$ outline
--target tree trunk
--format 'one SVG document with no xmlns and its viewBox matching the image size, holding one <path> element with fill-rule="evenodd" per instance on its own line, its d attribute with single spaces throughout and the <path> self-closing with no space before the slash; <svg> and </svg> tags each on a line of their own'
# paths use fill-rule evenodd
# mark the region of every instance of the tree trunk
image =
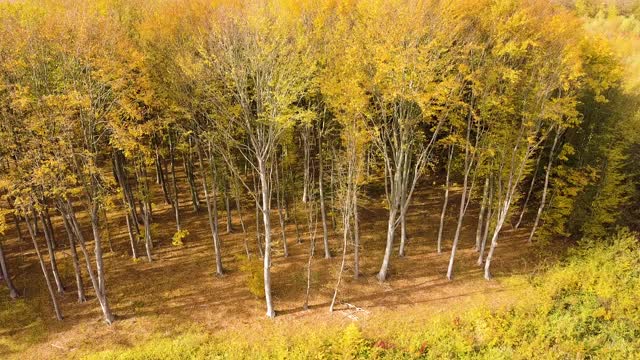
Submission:
<svg viewBox="0 0 640 360">
<path fill-rule="evenodd" d="M 445 181 L 445 192 L 444 201 L 440 218 L 440 222 L 438 234 L 437 247 L 437 252 L 439 255 L 442 251 L 442 239 L 446 210 L 448 205 L 450 186 L 450 173 L 453 154 L 454 146 L 450 145 L 447 163 L 447 169 Z"/>
<path fill-rule="evenodd" d="M 264 254 L 264 282 L 266 306 L 267 307 L 266 316 L 270 318 L 275 317 L 275 312 L 273 306 L 271 294 L 271 275 L 270 271 L 271 263 L 271 232 L 270 209 L 270 194 L 265 159 L 258 157 L 258 167 L 261 191 L 262 195 L 262 213 L 263 217 L 265 245 Z"/>
<path fill-rule="evenodd" d="M 243 215 L 241 205 L 239 192 L 235 191 L 234 194 L 237 212 L 238 214 L 241 227 L 243 234 L 243 240 L 245 251 L 248 259 L 249 257 L 250 259 L 250 253 L 248 243 L 248 239 L 246 227 L 243 219 Z"/>
<path fill-rule="evenodd" d="M 470 151 L 471 116 L 471 115 L 470 111 L 467 120 L 467 126 L 465 148 L 464 173 L 463 184 L 458 220 L 452 246 L 451 254 L 447 272 L 447 280 L 453 280 L 453 268 L 455 256 L 458 244 L 463 221 L 467 205 L 467 199 L 466 199 L 468 188 L 468 180 L 472 165 L 472 161 Z"/>
<path fill-rule="evenodd" d="M 261 242 L 260 223 L 260 208 L 258 191 L 259 187 L 257 183 L 255 178 L 255 174 L 252 174 L 253 183 L 254 187 L 255 201 L 255 210 L 256 232 L 256 237 L 258 250 L 261 258 L 263 258 L 264 254 L 263 247 Z"/>
<path fill-rule="evenodd" d="M 546 198 L 548 190 L 549 179 L 551 171 L 554 156 L 554 152 L 559 138 L 561 134 L 560 129 L 556 133 L 552 147 L 549 155 L 549 159 L 546 170 L 544 183 L 541 201 L 537 211 L 536 217 L 529 237 L 528 239 L 528 243 L 531 243 L 536 231 L 544 208 L 546 204 Z"/>
<path fill-rule="evenodd" d="M 12 299 L 15 299 L 19 297 L 19 294 L 12 281 L 9 272 L 4 253 L 2 246 L 2 242 L 0 240 L 0 269 L 2 272 L 2 276 L 5 280 L 6 283 L 9 290 L 9 294 Z"/>
<path fill-rule="evenodd" d="M 185 173 L 191 194 L 192 204 L 194 212 L 199 212 L 200 208 L 200 200 L 198 194 L 194 173 L 194 169 L 192 155 L 192 147 L 191 145 L 192 141 L 190 136 L 188 140 L 189 144 L 188 154 L 183 154 L 183 162 L 185 170 Z"/>
<path fill-rule="evenodd" d="M 476 233 L 476 243 L 475 247 L 476 251 L 480 251 L 480 246 L 482 235 L 482 227 L 484 222 L 483 220 L 486 206 L 488 191 L 489 182 L 489 178 L 487 177 L 484 184 L 480 212 L 479 210 L 478 223 Z"/>
<path fill-rule="evenodd" d="M 41 212 L 40 214 L 43 225 L 43 232 L 45 236 L 45 240 L 50 259 L 50 263 L 52 268 L 52 271 L 56 285 L 58 293 L 64 294 L 64 289 L 58 269 L 55 251 L 53 248 L 50 230 L 47 225 L 45 214 Z"/>
<path fill-rule="evenodd" d="M 70 226 L 72 226 L 84 257 L 88 273 L 97 298 L 104 316 L 105 322 L 110 325 L 114 321 L 114 317 L 111 311 L 106 294 L 105 288 L 104 271 L 98 225 L 97 210 L 94 205 L 90 212 L 91 217 L 92 229 L 95 239 L 96 273 L 93 271 L 85 240 L 74 212 L 71 203 L 67 200 L 67 204 L 60 207 L 64 209 L 65 214 L 62 216 L 66 216 Z"/>
<path fill-rule="evenodd" d="M 315 214 L 315 210 L 316 211 L 310 203 L 308 211 L 309 216 L 308 223 L 310 237 L 309 254 L 307 265 L 307 283 L 304 303 L 303 308 L 304 310 L 308 310 L 311 282 L 311 268 L 313 256 L 315 255 L 315 240 L 317 228 L 317 214 Z"/>
<path fill-rule="evenodd" d="M 108 243 L 110 252 L 114 253 L 113 247 L 111 234 L 109 222 L 106 210 L 105 208 L 102 208 L 102 213 L 104 220 L 104 226 L 107 236 Z"/>
<path fill-rule="evenodd" d="M 227 179 L 224 183 L 224 198 L 226 214 L 226 233 L 228 234 L 233 232 L 233 228 L 231 210 L 229 192 L 230 191 L 229 184 L 229 179 Z"/>
<path fill-rule="evenodd" d="M 358 208 L 357 195 L 357 191 L 354 190 L 353 199 L 353 223 L 354 229 L 353 227 L 354 235 L 354 278 L 358 279 L 360 274 L 359 270 L 360 256 L 360 245 L 359 222 Z"/>
<path fill-rule="evenodd" d="M 51 222 L 50 215 L 47 208 L 45 208 L 42 220 L 43 220 L 43 229 L 49 233 L 50 239 L 51 244 L 54 251 L 57 250 L 57 243 L 52 223 Z"/>
<path fill-rule="evenodd" d="M 311 136 L 310 131 L 310 127 L 305 127 L 302 134 L 303 142 L 304 161 L 303 166 L 303 189 L 302 202 L 305 203 L 308 201 L 309 195 L 309 188 L 310 166 L 310 148 L 309 137 Z"/>
<path fill-rule="evenodd" d="M 377 276 L 377 279 L 381 282 L 386 281 L 388 269 L 393 248 L 393 244 L 395 229 L 395 225 L 397 210 L 394 206 L 389 213 L 387 231 L 387 240 L 383 260 L 381 267 Z"/>
<path fill-rule="evenodd" d="M 28 217 L 25 217 L 25 221 L 27 225 L 27 228 L 33 243 L 36 254 L 44 276 L 47 287 L 54 308 L 55 316 L 60 322 L 63 318 L 55 293 L 53 289 L 47 269 L 43 258 L 36 240 L 35 230 L 35 219 L 33 224 L 30 224 Z"/>
<path fill-rule="evenodd" d="M 539 164 L 541 160 L 543 152 L 544 151 L 541 151 L 536 161 L 535 169 L 533 174 L 528 192 L 524 203 L 517 223 L 516 224 L 514 228 L 518 229 L 523 219 L 523 217 L 527 209 L 527 206 L 533 191 L 537 174 L 539 169 Z"/>
<path fill-rule="evenodd" d="M 157 178 L 161 187 L 163 192 L 163 196 L 166 204 L 172 204 L 171 200 L 170 200 L 168 188 L 167 188 L 165 172 L 163 167 L 164 161 L 160 155 L 157 143 L 155 145 L 156 168 L 157 174 Z"/>
<path fill-rule="evenodd" d="M 169 138 L 170 158 L 171 170 L 173 193 L 173 200 L 172 202 L 175 215 L 176 229 L 178 232 L 181 231 L 180 215 L 179 210 L 179 201 L 177 183 L 176 178 L 175 155 L 175 148 L 172 139 L 171 132 L 169 132 L 168 140 Z"/>
<path fill-rule="evenodd" d="M 215 254 L 216 264 L 216 274 L 219 276 L 223 275 L 222 261 L 219 247 L 219 243 L 217 233 L 217 227 L 215 221 L 214 223 L 211 201 L 209 198 L 206 170 L 205 170 L 202 159 L 201 151 L 199 148 L 198 152 L 199 162 L 201 172 L 204 194 L 207 210 L 209 223 L 212 236 L 213 245 Z"/>
<path fill-rule="evenodd" d="M 489 181 L 488 190 L 489 193 L 487 203 L 487 213 L 483 231 L 482 238 L 479 250 L 479 256 L 477 261 L 477 265 L 480 266 L 483 264 L 484 258 L 484 253 L 486 248 L 486 244 L 493 214 L 493 185 L 491 180 L 488 176 Z"/>
<path fill-rule="evenodd" d="M 282 210 L 281 202 L 280 189 L 280 183 L 278 167 L 276 164 L 275 168 L 276 170 L 275 174 L 276 184 L 275 183 L 276 191 L 276 202 L 278 213 L 279 222 L 281 231 L 283 245 L 284 257 L 288 257 L 288 251 L 286 235 L 284 218 Z"/>
<path fill-rule="evenodd" d="M 86 302 L 86 299 L 82 277 L 80 265 L 73 233 L 70 226 L 68 221 L 64 215 L 62 217 L 64 226 L 68 236 L 70 250 L 72 255 L 72 259 L 76 281 L 78 298 L 78 303 L 82 303 Z"/>
<path fill-rule="evenodd" d="M 403 184 L 401 204 L 400 214 L 399 221 L 400 221 L 401 235 L 400 233 L 401 238 L 399 252 L 399 257 L 405 257 L 405 248 L 407 240 L 406 225 L 406 207 L 404 206 L 406 199 L 407 195 L 406 191 L 407 191 L 405 184 Z M 404 178 L 403 182 L 407 180 Z"/>
<path fill-rule="evenodd" d="M 331 258 L 331 255 L 328 242 L 328 234 L 327 217 L 326 212 L 324 191 L 323 180 L 323 169 L 324 167 L 322 154 L 322 141 L 319 142 L 318 152 L 319 174 L 318 181 L 320 208 L 322 224 L 323 232 L 323 242 L 325 257 L 326 259 Z"/>
</svg>

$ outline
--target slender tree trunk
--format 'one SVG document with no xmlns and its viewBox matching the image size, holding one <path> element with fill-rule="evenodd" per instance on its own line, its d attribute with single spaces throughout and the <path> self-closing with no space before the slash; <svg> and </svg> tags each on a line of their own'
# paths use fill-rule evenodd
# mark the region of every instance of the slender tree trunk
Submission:
<svg viewBox="0 0 640 360">
<path fill-rule="evenodd" d="M 189 187 L 192 201 L 192 205 L 194 212 L 199 212 L 200 208 L 200 200 L 198 194 L 194 173 L 194 169 L 192 155 L 192 141 L 190 136 L 188 140 L 189 144 L 188 154 L 183 154 L 183 162 L 185 170 L 185 173 Z"/>
<path fill-rule="evenodd" d="M 175 148 L 172 139 L 171 132 L 169 132 L 169 137 L 170 158 L 171 170 L 173 193 L 174 197 L 173 198 L 173 205 L 175 216 L 176 223 L 176 227 L 177 231 L 181 231 L 180 215 L 179 210 L 179 200 L 177 184 L 176 178 L 175 155 Z"/>
<path fill-rule="evenodd" d="M 332 156 L 331 160 L 330 179 L 331 208 L 332 212 L 331 210 L 330 215 L 331 213 L 332 227 L 335 232 L 337 228 L 337 225 L 335 215 L 336 204 L 335 203 L 335 183 L 334 178 L 335 180 L 334 172 L 335 168 L 334 163 L 335 160 Z M 322 166 L 319 167 L 322 168 Z M 326 259 L 326 254 L 325 257 Z"/>
<path fill-rule="evenodd" d="M 261 242 L 260 223 L 260 208 L 258 192 L 259 186 L 256 181 L 255 174 L 252 174 L 253 180 L 255 198 L 255 210 L 256 232 L 256 237 L 258 250 L 261 258 L 263 258 L 264 254 L 263 247 Z"/>
<path fill-rule="evenodd" d="M 51 282 L 45 263 L 36 240 L 35 229 L 36 222 L 30 224 L 28 217 L 25 217 L 25 221 L 27 225 L 27 228 L 33 243 L 36 254 L 44 276 L 47 287 L 52 303 L 57 320 L 61 321 L 63 318 L 56 296 L 53 288 Z"/>
<path fill-rule="evenodd" d="M 276 200 L 278 211 L 278 215 L 281 232 L 283 245 L 284 257 L 288 257 L 287 238 L 286 240 L 285 225 L 281 204 L 280 187 L 280 183 L 278 167 L 277 164 L 275 167 L 276 171 L 275 175 L 276 181 Z M 308 197 L 307 200 L 308 202 Z"/>
<path fill-rule="evenodd" d="M 407 188 L 406 184 L 407 178 L 403 178 L 402 191 L 401 189 L 400 213 L 399 222 L 400 220 L 401 235 L 400 233 L 401 238 L 399 252 L 400 257 L 405 257 L 405 247 L 407 242 L 406 221 L 406 208 L 404 205 L 407 199 Z"/>
<path fill-rule="evenodd" d="M 148 261 L 151 262 L 153 261 L 151 252 L 153 245 L 151 234 L 151 213 L 149 197 L 150 196 L 149 191 L 147 175 L 143 161 L 138 167 L 138 178 L 141 183 L 140 190 L 142 209 L 143 222 L 144 226 L 144 231 L 145 249 Z"/>
<path fill-rule="evenodd" d="M 202 159 L 201 151 L 199 148 L 198 152 L 199 162 L 201 172 L 204 194 L 207 210 L 209 223 L 212 236 L 213 245 L 215 253 L 216 265 L 216 274 L 219 276 L 223 275 L 223 271 L 220 250 L 218 245 L 219 243 L 217 237 L 217 227 L 214 221 L 212 208 L 208 190 L 207 178 L 206 173 Z"/>
<path fill-rule="evenodd" d="M 12 299 L 15 299 L 19 297 L 19 294 L 12 281 L 9 273 L 8 268 L 1 241 L 0 242 L 0 269 L 2 272 L 2 276 L 5 280 L 6 283 L 9 290 L 9 294 Z"/>
<path fill-rule="evenodd" d="M 258 157 L 258 167 L 262 197 L 262 212 L 263 218 L 265 243 L 264 256 L 264 277 L 265 297 L 267 310 L 266 313 L 267 317 L 271 318 L 275 317 L 275 312 L 273 306 L 271 294 L 271 274 L 270 270 L 271 264 L 271 232 L 270 209 L 270 196 L 269 185 L 267 177 L 267 170 L 265 162 L 265 159 Z"/>
<path fill-rule="evenodd" d="M 129 213 L 125 210 L 125 218 L 129 236 L 131 249 L 132 253 L 132 257 L 133 259 L 137 259 L 138 257 L 135 243 L 137 240 L 137 236 L 134 237 L 134 233 L 132 225 L 129 217 Z"/>
<path fill-rule="evenodd" d="M 12 213 L 12 217 L 13 217 L 17 233 L 18 237 L 18 239 L 22 241 L 24 239 L 20 224 L 20 217 L 18 216 L 14 213 Z"/>
<path fill-rule="evenodd" d="M 248 243 L 248 239 L 246 227 L 243 218 L 243 214 L 241 206 L 240 197 L 239 193 L 236 191 L 234 191 L 236 207 L 240 222 L 243 235 L 243 240 L 245 251 L 248 259 L 249 257 L 250 259 L 250 253 Z"/>
<path fill-rule="evenodd" d="M 455 256 L 458 244 L 463 221 L 467 206 L 467 202 L 468 180 L 472 165 L 473 160 L 470 157 L 474 156 L 470 152 L 470 145 L 471 121 L 471 111 L 467 118 L 467 126 L 465 148 L 464 173 L 463 184 L 458 220 L 452 246 L 451 254 L 447 272 L 447 280 L 453 280 L 453 268 Z"/>
<path fill-rule="evenodd" d="M 327 217 L 326 212 L 324 191 L 323 178 L 323 168 L 324 168 L 322 152 L 322 141 L 319 142 L 318 153 L 319 173 L 318 182 L 319 194 L 320 206 L 321 218 L 322 222 L 323 234 L 324 257 L 327 259 L 331 257 L 328 240 L 328 234 Z M 333 180 L 333 174 L 332 177 Z"/>
<path fill-rule="evenodd" d="M 233 228 L 231 210 L 229 193 L 230 189 L 229 184 L 229 180 L 227 179 L 224 183 L 224 198 L 226 214 L 226 233 L 228 234 L 233 232 Z"/>
<path fill-rule="evenodd" d="M 138 240 L 139 230 L 134 213 L 136 208 L 132 208 L 128 195 L 127 182 L 121 159 L 122 155 L 114 151 L 112 159 L 113 167 L 116 178 L 122 190 L 122 202 L 125 209 L 125 216 L 132 254 L 133 259 L 137 259 L 137 252 L 135 244 Z M 157 145 L 156 147 L 156 155 L 157 153 Z"/>
<path fill-rule="evenodd" d="M 86 247 L 86 243 L 78 222 L 75 216 L 71 203 L 67 200 L 66 205 L 61 206 L 64 210 L 63 216 L 66 216 L 73 231 L 74 231 L 84 257 L 88 273 L 97 298 L 104 316 L 105 322 L 110 325 L 114 322 L 114 317 L 111 311 L 105 291 L 104 268 L 102 259 L 101 244 L 99 232 L 96 204 L 94 205 L 90 212 L 91 217 L 92 229 L 95 240 L 96 273 L 93 272 L 89 253 Z"/>
<path fill-rule="evenodd" d="M 48 227 L 46 222 L 44 213 L 40 213 L 41 218 L 43 225 L 43 232 L 45 236 L 45 240 L 47 248 L 49 255 L 50 264 L 52 268 L 52 271 L 56 285 L 58 293 L 64 294 L 64 288 L 58 269 L 56 256 L 52 244 L 51 234 Z"/>
<path fill-rule="evenodd" d="M 359 222 L 358 208 L 357 195 L 357 190 L 354 190 L 353 195 L 353 214 L 354 248 L 354 278 L 358 280 L 360 273 L 359 269 L 360 257 L 360 245 Z"/>
<path fill-rule="evenodd" d="M 163 166 L 164 160 L 160 155 L 157 143 L 155 145 L 156 168 L 157 174 L 157 178 L 161 187 L 163 192 L 163 196 L 166 204 L 173 204 L 169 196 L 169 193 L 166 182 L 166 178 L 164 168 Z"/>
<path fill-rule="evenodd" d="M 558 130 L 555 137 L 549 156 L 549 160 L 546 168 L 545 177 L 542 195 L 541 201 L 537 211 L 536 217 L 529 237 L 528 239 L 528 243 L 531 243 L 536 231 L 544 208 L 546 204 L 546 198 L 548 190 L 549 179 L 551 171 L 553 161 L 554 157 L 554 152 L 559 138 L 561 134 L 560 130 Z"/>
<path fill-rule="evenodd" d="M 221 241 L 219 235 L 219 225 L 218 214 L 217 183 L 218 179 L 217 170 L 214 161 L 212 153 L 210 149 L 209 158 L 209 162 L 212 174 L 211 196 L 211 200 L 213 220 L 214 229 L 215 231 L 213 235 L 214 239 L 214 246 L 216 249 L 216 267 L 218 274 L 222 274 L 223 272 L 222 262 L 221 258 L 222 254 L 221 245 Z"/>
<path fill-rule="evenodd" d="M 516 224 L 514 228 L 518 229 L 523 219 L 523 217 L 527 209 L 527 206 L 533 191 L 537 174 L 539 169 L 539 164 L 541 160 L 543 152 L 544 151 L 541 151 L 536 161 L 535 169 L 533 174 L 528 192 L 526 198 L 519 216 L 518 222 Z"/>
<path fill-rule="evenodd" d="M 301 244 L 302 240 L 299 225 L 297 218 L 297 207 L 294 200 L 293 208 L 293 212 L 291 213 L 294 223 L 296 231 L 296 240 L 297 244 Z M 289 208 L 288 207 L 289 205 L 285 196 L 285 207 Z M 288 209 L 287 208 L 287 213 L 289 213 Z"/>
<path fill-rule="evenodd" d="M 380 270 L 376 278 L 381 282 L 386 281 L 388 269 L 393 248 L 393 242 L 395 230 L 395 223 L 397 215 L 397 210 L 394 206 L 389 213 L 387 231 L 387 240 L 383 260 Z"/>
<path fill-rule="evenodd" d="M 78 299 L 78 303 L 85 303 L 86 299 L 80 266 L 73 232 L 66 217 L 63 215 L 62 217 L 64 226 L 67 233 L 69 242 L 69 247 L 71 252 L 74 271 L 76 280 Z"/>
<path fill-rule="evenodd" d="M 308 201 L 309 195 L 309 188 L 310 166 L 310 148 L 309 137 L 311 136 L 310 131 L 308 126 L 303 131 L 302 135 L 303 141 L 304 162 L 303 165 L 303 189 L 302 202 L 305 203 Z"/>
<path fill-rule="evenodd" d="M 102 213 L 104 220 L 104 222 L 105 226 L 104 226 L 107 236 L 108 243 L 110 252 L 114 252 L 113 248 L 112 239 L 111 235 L 109 222 L 106 210 L 105 208 L 102 208 Z"/>
<path fill-rule="evenodd" d="M 450 187 L 450 173 L 453 154 L 454 147 L 452 143 L 449 148 L 447 164 L 447 169 L 445 181 L 445 192 L 444 201 L 440 218 L 440 222 L 438 234 L 437 247 L 437 252 L 439 255 L 442 251 L 442 239 L 445 217 L 448 204 Z"/>
<path fill-rule="evenodd" d="M 352 184 L 354 180 L 352 174 L 353 168 L 352 170 L 353 163 L 348 165 L 347 191 L 344 202 L 342 218 L 343 232 L 343 245 L 341 265 L 338 276 L 329 310 L 331 312 L 333 312 L 335 305 L 345 266 L 347 250 L 347 244 L 349 236 L 351 212 L 352 210 Z"/>
<path fill-rule="evenodd" d="M 481 207 L 479 212 L 478 223 L 476 233 L 476 243 L 475 247 L 476 251 L 480 251 L 480 246 L 482 239 L 482 227 L 484 222 L 483 219 L 484 218 L 487 199 L 489 183 L 489 179 L 487 176 L 483 189 L 483 193 L 481 203 Z"/>
<path fill-rule="evenodd" d="M 96 271 L 98 278 L 98 282 L 100 290 L 103 294 L 106 292 L 105 277 L 105 273 L 103 261 L 102 242 L 100 233 L 99 220 L 98 205 L 93 205 L 93 208 L 90 214 L 92 230 L 94 238 L 94 248 L 96 267 Z"/>
<path fill-rule="evenodd" d="M 303 308 L 304 310 L 308 310 L 309 298 L 310 294 L 311 282 L 311 270 L 312 260 L 315 254 L 315 240 L 317 228 L 317 215 L 315 214 L 315 210 L 311 204 L 310 205 L 308 211 L 309 216 L 308 223 L 310 237 L 309 254 L 307 265 L 307 283 L 304 303 Z"/>
<path fill-rule="evenodd" d="M 32 211 L 33 225 L 33 231 L 35 236 L 38 236 L 38 215 L 36 212 L 35 208 L 32 208 L 31 213 Z"/>
<path fill-rule="evenodd" d="M 487 204 L 487 213 L 483 231 L 482 238 L 479 250 L 479 256 L 477 261 L 477 265 L 480 266 L 483 264 L 484 258 L 484 253 L 486 248 L 486 244 L 493 214 L 494 214 L 493 210 L 493 187 L 492 182 L 493 181 L 489 180 L 489 192 Z"/>
<path fill-rule="evenodd" d="M 43 220 L 43 229 L 47 232 L 49 233 L 50 239 L 51 244 L 54 251 L 57 250 L 57 243 L 54 230 L 53 231 L 53 226 L 51 222 L 50 215 L 47 208 L 45 208 L 42 220 Z"/>
</svg>

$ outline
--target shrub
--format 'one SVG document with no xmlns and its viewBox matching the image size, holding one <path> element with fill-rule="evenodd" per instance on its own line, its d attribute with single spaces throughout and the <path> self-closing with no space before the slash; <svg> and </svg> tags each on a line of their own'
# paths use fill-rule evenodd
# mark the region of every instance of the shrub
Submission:
<svg viewBox="0 0 640 360">
<path fill-rule="evenodd" d="M 172 245 L 177 246 L 183 246 L 184 244 L 183 240 L 189 235 L 189 231 L 187 230 L 179 230 L 173 235 L 172 240 Z"/>
<path fill-rule="evenodd" d="M 249 258 L 243 257 L 239 259 L 240 263 L 239 269 L 246 277 L 246 284 L 249 291 L 256 297 L 261 299 L 265 297 L 263 267 L 263 263 L 260 259 L 256 258 Z"/>
</svg>

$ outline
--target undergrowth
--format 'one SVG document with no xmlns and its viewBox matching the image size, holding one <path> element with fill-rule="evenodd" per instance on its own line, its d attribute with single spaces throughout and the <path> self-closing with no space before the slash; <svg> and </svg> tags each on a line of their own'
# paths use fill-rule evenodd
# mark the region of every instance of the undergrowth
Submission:
<svg viewBox="0 0 640 360">
<path fill-rule="evenodd" d="M 640 248 L 636 235 L 623 231 L 605 241 L 585 241 L 571 252 L 567 260 L 526 281 L 527 285 L 522 291 L 522 299 L 507 307 L 496 310 L 480 307 L 462 314 L 448 313 L 425 323 L 387 331 L 384 339 L 365 337 L 359 326 L 354 323 L 337 330 L 316 327 L 284 336 L 266 332 L 260 341 L 249 341 L 241 336 L 223 335 L 209 335 L 203 332 L 190 332 L 175 338 L 157 338 L 139 346 L 88 355 L 87 359 L 234 359 L 287 358 L 352 359 L 356 358 L 423 359 L 445 359 L 460 358 L 483 359 L 577 359 L 593 358 L 624 359 L 637 358 L 640 352 Z"/>
</svg>

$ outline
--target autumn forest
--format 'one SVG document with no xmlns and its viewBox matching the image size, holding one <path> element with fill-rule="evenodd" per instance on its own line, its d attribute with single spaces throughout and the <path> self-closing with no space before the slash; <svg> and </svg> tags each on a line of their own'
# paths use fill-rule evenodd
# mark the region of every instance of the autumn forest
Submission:
<svg viewBox="0 0 640 360">
<path fill-rule="evenodd" d="M 375 0 L 323 1 L 145 0 L 0 0 L 0 357 L 130 359 L 261 358 L 629 358 L 640 353 L 640 246 L 636 232 L 640 228 L 640 3 L 632 1 L 558 0 Z"/>
</svg>

